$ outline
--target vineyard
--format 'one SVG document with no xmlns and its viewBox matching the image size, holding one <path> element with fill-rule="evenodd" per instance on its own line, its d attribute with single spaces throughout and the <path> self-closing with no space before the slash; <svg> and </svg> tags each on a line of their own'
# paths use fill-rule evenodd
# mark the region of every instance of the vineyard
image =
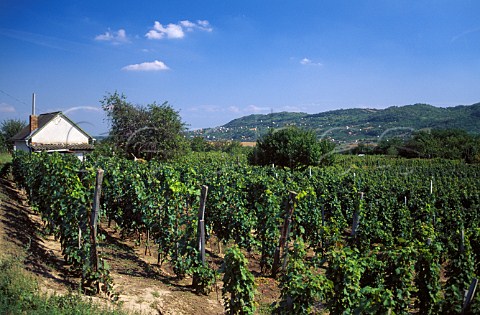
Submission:
<svg viewBox="0 0 480 315">
<path fill-rule="evenodd" d="M 222 293 L 226 310 L 231 313 L 255 313 L 255 278 L 248 269 L 248 259 L 257 259 L 261 276 L 277 278 L 279 285 L 279 300 L 268 309 L 275 313 L 386 314 L 480 314 L 480 296 L 474 293 L 477 279 L 480 275 L 480 167 L 447 160 L 405 160 L 366 156 L 337 158 L 335 166 L 292 171 L 271 167 L 248 166 L 245 161 L 218 154 L 201 154 L 173 163 L 140 163 L 124 159 L 99 157 L 82 162 L 71 156 L 17 153 L 13 161 L 13 173 L 18 186 L 25 190 L 33 208 L 42 215 L 46 231 L 55 235 L 61 242 L 64 258 L 81 277 L 81 288 L 88 294 L 107 293 L 114 296 L 113 285 L 102 244 L 106 236 L 105 230 L 97 227 L 97 216 L 101 226 L 114 226 L 124 235 L 145 235 L 141 240 L 146 252 L 158 252 L 157 265 L 169 264 L 178 278 L 193 277 L 192 285 L 198 294 L 208 294 L 216 282 L 223 280 Z M 210 251 L 205 252 L 205 243 L 213 240 L 219 244 L 218 252 L 225 253 L 223 266 L 219 269 L 209 262 Z"/>
</svg>

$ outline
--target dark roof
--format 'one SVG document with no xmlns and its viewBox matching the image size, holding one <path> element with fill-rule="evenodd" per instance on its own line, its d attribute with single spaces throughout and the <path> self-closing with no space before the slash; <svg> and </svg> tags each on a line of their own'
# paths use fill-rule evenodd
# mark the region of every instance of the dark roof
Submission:
<svg viewBox="0 0 480 315">
<path fill-rule="evenodd" d="M 93 138 L 60 111 L 56 112 L 46 113 L 38 116 L 38 128 L 31 133 L 30 132 L 30 126 L 29 124 L 13 137 L 10 139 L 14 141 L 19 140 L 26 140 L 30 139 L 33 135 L 39 131 L 53 119 L 60 114 L 64 119 L 68 121 L 80 131 L 88 137 L 88 138 L 93 139 Z"/>
<path fill-rule="evenodd" d="M 93 150 L 95 145 L 91 144 L 34 144 L 31 146 L 34 151 L 42 151 L 59 150 L 63 150 L 80 151 Z"/>
</svg>

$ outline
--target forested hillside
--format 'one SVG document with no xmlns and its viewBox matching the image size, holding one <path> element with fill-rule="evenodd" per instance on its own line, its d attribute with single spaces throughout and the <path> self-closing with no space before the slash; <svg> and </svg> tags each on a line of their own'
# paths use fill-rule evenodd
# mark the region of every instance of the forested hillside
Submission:
<svg viewBox="0 0 480 315">
<path fill-rule="evenodd" d="M 424 104 L 419 104 L 403 106 L 394 106 L 384 109 L 370 109 L 366 108 L 342 109 L 314 114 L 285 112 L 266 114 L 256 114 L 243 117 L 233 120 L 223 126 L 194 131 L 190 131 L 191 135 L 202 135 L 209 139 L 245 141 L 256 141 L 259 136 L 264 134 L 270 128 L 281 128 L 287 126 L 297 126 L 315 131 L 319 138 L 330 138 L 340 142 L 355 142 L 355 140 L 376 140 L 383 134 L 398 131 L 414 131 L 427 128 L 438 129 L 461 129 L 473 134 L 480 134 L 480 103 L 467 106 L 462 105 L 454 107 L 442 108 Z"/>
</svg>

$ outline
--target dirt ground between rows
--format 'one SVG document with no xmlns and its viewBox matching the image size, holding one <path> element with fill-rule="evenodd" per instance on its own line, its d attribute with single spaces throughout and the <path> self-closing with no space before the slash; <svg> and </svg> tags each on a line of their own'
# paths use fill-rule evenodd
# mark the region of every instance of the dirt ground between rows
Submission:
<svg viewBox="0 0 480 315">
<path fill-rule="evenodd" d="M 101 250 L 103 255 L 110 266 L 114 285 L 114 290 L 118 295 L 118 303 L 126 310 L 143 314 L 224 314 L 221 292 L 221 284 L 219 280 L 214 290 L 207 296 L 196 294 L 191 287 L 192 278 L 176 280 L 168 263 L 158 267 L 156 253 L 152 248 L 152 255 L 145 255 L 145 246 L 136 244 L 135 239 L 122 239 L 117 231 L 102 224 L 101 227 L 107 236 Z M 62 294 L 77 290 L 80 279 L 72 275 L 61 254 L 60 243 L 51 236 L 42 234 L 43 224 L 40 217 L 31 210 L 23 193 L 17 189 L 11 180 L 0 178 L 0 249 L 3 254 L 17 257 L 23 261 L 26 269 L 35 275 L 42 290 L 50 294 Z M 274 279 L 261 277 L 258 273 L 256 279 L 259 305 L 268 305 L 278 298 L 277 284 Z M 222 255 L 212 250 L 208 264 L 217 269 L 222 261 Z M 106 305 L 112 304 L 106 297 L 96 297 L 92 299 Z M 253 261 L 251 265 L 254 271 L 258 268 Z"/>
</svg>

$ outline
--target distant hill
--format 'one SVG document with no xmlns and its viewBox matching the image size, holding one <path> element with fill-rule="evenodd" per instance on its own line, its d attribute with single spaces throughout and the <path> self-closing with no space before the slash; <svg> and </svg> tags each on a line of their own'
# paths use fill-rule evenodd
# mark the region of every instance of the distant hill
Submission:
<svg viewBox="0 0 480 315">
<path fill-rule="evenodd" d="M 384 109 L 373 109 L 363 108 L 335 110 L 314 114 L 287 112 L 248 115 L 231 121 L 223 126 L 194 131 L 190 131 L 190 136 L 200 135 L 212 140 L 256 141 L 259 136 L 267 132 L 269 128 L 283 128 L 289 126 L 295 126 L 315 131 L 318 137 L 333 139 L 339 143 L 348 143 L 358 141 L 375 141 L 384 136 L 395 136 L 401 134 L 407 134 L 413 131 L 427 128 L 438 129 L 462 129 L 472 134 L 480 134 L 480 102 L 472 105 L 442 108 L 424 104 L 418 104 L 403 106 L 394 106 Z"/>
</svg>

